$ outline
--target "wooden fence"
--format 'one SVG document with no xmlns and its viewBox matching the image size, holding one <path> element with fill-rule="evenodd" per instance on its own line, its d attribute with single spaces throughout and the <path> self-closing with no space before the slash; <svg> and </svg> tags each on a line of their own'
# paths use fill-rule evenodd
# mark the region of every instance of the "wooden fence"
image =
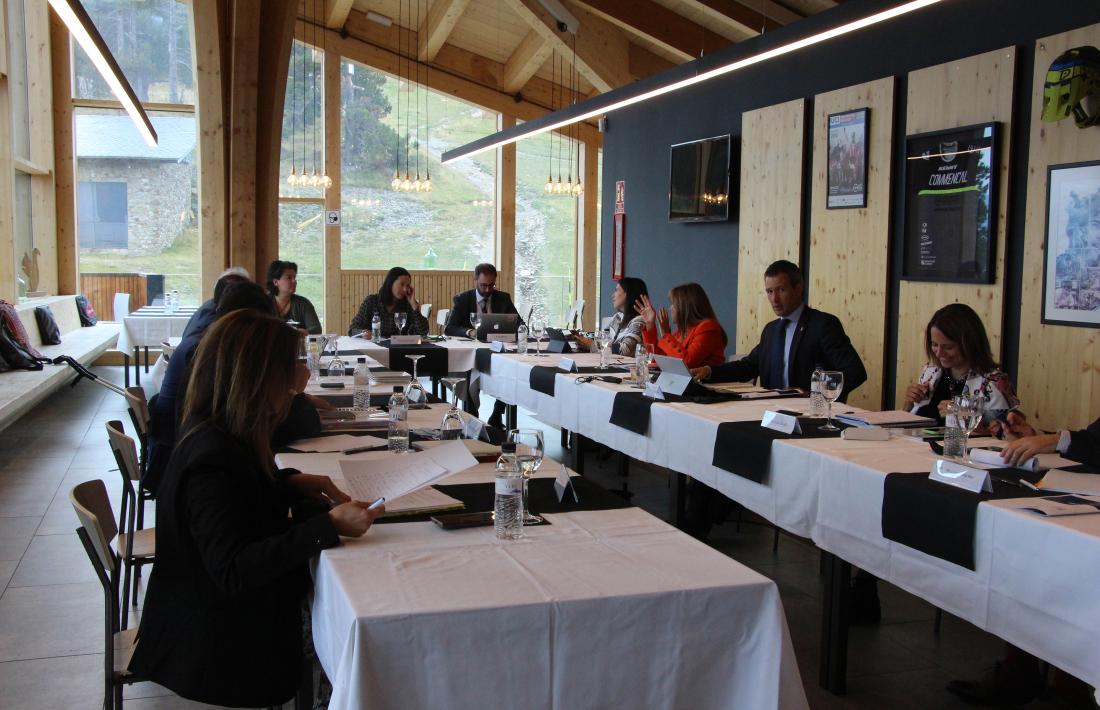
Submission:
<svg viewBox="0 0 1100 710">
<path fill-rule="evenodd" d="M 146 305 L 146 275 L 131 273 L 80 273 L 81 291 L 90 301 L 99 319 L 107 321 L 116 320 L 113 310 L 113 300 L 116 293 L 130 293 L 130 310 L 132 311 Z"/>
</svg>

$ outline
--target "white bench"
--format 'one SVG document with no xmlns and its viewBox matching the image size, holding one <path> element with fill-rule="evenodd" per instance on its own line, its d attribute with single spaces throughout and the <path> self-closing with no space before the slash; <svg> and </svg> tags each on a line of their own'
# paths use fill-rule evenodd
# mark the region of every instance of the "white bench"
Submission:
<svg viewBox="0 0 1100 710">
<path fill-rule="evenodd" d="M 105 351 L 114 347 L 121 327 L 116 323 L 100 323 L 91 327 L 81 327 L 74 295 L 28 299 L 16 305 L 16 309 L 27 333 L 32 346 L 51 359 L 61 355 L 68 355 L 86 365 L 90 365 Z M 12 370 L 0 374 L 0 430 L 4 429 L 62 386 L 71 382 L 76 373 L 67 365 L 46 364 L 41 371 Z M 61 344 L 43 346 L 33 309 L 42 305 L 49 305 L 61 333 Z"/>
</svg>

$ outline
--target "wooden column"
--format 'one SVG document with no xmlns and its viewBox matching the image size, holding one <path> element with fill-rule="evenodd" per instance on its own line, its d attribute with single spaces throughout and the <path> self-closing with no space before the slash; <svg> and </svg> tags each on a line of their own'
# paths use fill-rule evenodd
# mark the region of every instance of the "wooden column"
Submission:
<svg viewBox="0 0 1100 710">
<path fill-rule="evenodd" d="M 29 128 L 30 135 L 31 187 L 31 203 L 34 246 L 40 250 L 39 267 L 40 279 L 39 290 L 54 294 L 58 293 L 56 217 L 54 174 L 54 135 L 51 108 L 53 98 L 50 53 L 50 11 L 47 3 L 25 3 L 26 44 L 28 59 L 28 105 L 32 119 Z"/>
<path fill-rule="evenodd" d="M 212 293 L 214 280 L 227 266 L 226 172 L 225 109 L 224 101 L 222 39 L 225 32 L 222 4 L 216 0 L 193 0 L 191 4 L 192 20 L 192 53 L 195 70 L 197 131 L 198 135 L 199 169 L 200 281 L 200 292 L 208 298 Z"/>
<path fill-rule="evenodd" d="M 55 209 L 57 283 L 57 294 L 67 294 L 76 293 L 78 289 L 78 267 L 76 207 L 75 141 L 73 109 L 71 98 L 71 56 L 68 30 L 55 14 L 50 13 L 50 37 L 51 49 L 54 143 Z"/>
<path fill-rule="evenodd" d="M 498 288 L 514 295 L 515 276 L 516 164 L 516 146 L 514 142 L 497 149 L 496 219 L 497 223 L 497 234 L 495 256 L 495 264 L 499 270 Z M 515 116 L 500 114 L 498 122 L 498 129 L 510 128 L 516 124 Z"/>
<path fill-rule="evenodd" d="M 594 330 L 599 319 L 597 308 L 598 275 L 597 271 L 598 229 L 599 214 L 597 209 L 599 192 L 598 175 L 599 148 L 594 142 L 580 142 L 584 192 L 580 201 L 577 225 L 578 243 L 576 249 L 576 281 L 578 297 L 585 299 L 586 304 L 582 321 L 582 329 Z"/>
<path fill-rule="evenodd" d="M 324 61 L 324 68 L 325 172 L 332 180 L 332 186 L 325 192 L 325 210 L 338 210 L 341 206 L 341 121 L 340 80 L 341 60 L 338 52 L 327 50 Z M 340 225 L 324 226 L 323 241 L 324 256 L 323 265 L 325 301 L 324 306 L 325 332 L 345 333 L 350 320 L 344 321 L 340 313 L 340 283 L 342 234 Z"/>
<path fill-rule="evenodd" d="M 261 279 L 265 263 L 257 263 L 256 213 L 257 199 L 257 145 L 259 62 L 260 31 L 262 14 L 260 0 L 236 0 L 233 5 L 230 58 L 231 73 L 228 111 L 229 119 L 229 147 L 228 200 L 229 254 L 231 263 L 246 266 L 256 279 Z"/>
<path fill-rule="evenodd" d="M 4 33 L 0 37 L 0 53 L 4 58 L 4 72 L 0 77 L 0 148 L 0 298 L 14 302 L 18 293 L 15 278 L 17 271 L 17 260 L 14 253 L 12 130 L 9 83 L 7 73 L 7 63 L 8 47 L 6 30 L 7 24 L 5 12 L 0 12 L 0 22 L 4 27 Z"/>
</svg>

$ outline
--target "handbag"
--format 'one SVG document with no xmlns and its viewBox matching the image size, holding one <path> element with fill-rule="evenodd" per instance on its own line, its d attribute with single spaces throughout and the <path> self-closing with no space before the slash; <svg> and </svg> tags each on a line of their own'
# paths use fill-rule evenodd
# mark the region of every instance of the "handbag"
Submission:
<svg viewBox="0 0 1100 710">
<path fill-rule="evenodd" d="M 0 300 L 0 320 L 7 329 L 9 334 L 19 346 L 33 358 L 40 358 L 43 356 L 29 343 L 29 337 L 14 306 L 4 300 Z"/>
<path fill-rule="evenodd" d="M 49 306 L 39 306 L 35 308 L 35 317 L 39 330 L 41 341 L 44 345 L 56 345 L 62 343 L 59 327 L 55 319 Z"/>
<path fill-rule="evenodd" d="M 75 295 L 76 304 L 82 327 L 89 327 L 97 324 L 98 319 L 95 311 L 88 299 L 83 295 Z"/>
<path fill-rule="evenodd" d="M 0 357 L 6 362 L 10 369 L 37 370 L 43 370 L 43 362 L 50 362 L 46 359 L 34 356 L 22 345 L 18 341 L 11 332 L 5 320 L 0 325 Z"/>
</svg>

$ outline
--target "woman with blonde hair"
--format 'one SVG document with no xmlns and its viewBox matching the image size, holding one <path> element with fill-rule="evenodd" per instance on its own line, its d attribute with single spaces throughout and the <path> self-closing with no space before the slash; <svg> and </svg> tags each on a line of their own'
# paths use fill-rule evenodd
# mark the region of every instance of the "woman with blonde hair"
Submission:
<svg viewBox="0 0 1100 710">
<path fill-rule="evenodd" d="M 240 309 L 219 319 L 207 332 L 197 350 L 188 380 L 179 438 L 159 490 L 157 512 L 157 558 L 151 575 L 130 670 L 190 699 L 212 704 L 251 707 L 280 705 L 296 694 L 303 659 L 301 606 L 310 585 L 307 562 L 320 551 L 339 544 L 339 535 L 361 537 L 383 509 L 368 510 L 368 504 L 352 501 L 327 478 L 276 468 L 271 447 L 273 431 L 289 412 L 294 391 L 298 333 L 274 315 Z M 307 518 L 306 499 L 319 501 Z"/>
<path fill-rule="evenodd" d="M 703 288 L 697 283 L 687 283 L 675 287 L 669 291 L 669 311 L 662 307 L 659 311 L 655 311 L 647 295 L 642 295 L 635 304 L 635 308 L 643 320 L 644 326 L 642 333 L 644 345 L 652 352 L 682 359 L 688 368 L 696 368 L 708 365 L 717 365 L 724 362 L 724 353 L 728 339 Z M 664 336 L 659 336 L 657 329 L 658 324 Z M 677 324 L 674 332 L 672 323 Z"/>
</svg>

